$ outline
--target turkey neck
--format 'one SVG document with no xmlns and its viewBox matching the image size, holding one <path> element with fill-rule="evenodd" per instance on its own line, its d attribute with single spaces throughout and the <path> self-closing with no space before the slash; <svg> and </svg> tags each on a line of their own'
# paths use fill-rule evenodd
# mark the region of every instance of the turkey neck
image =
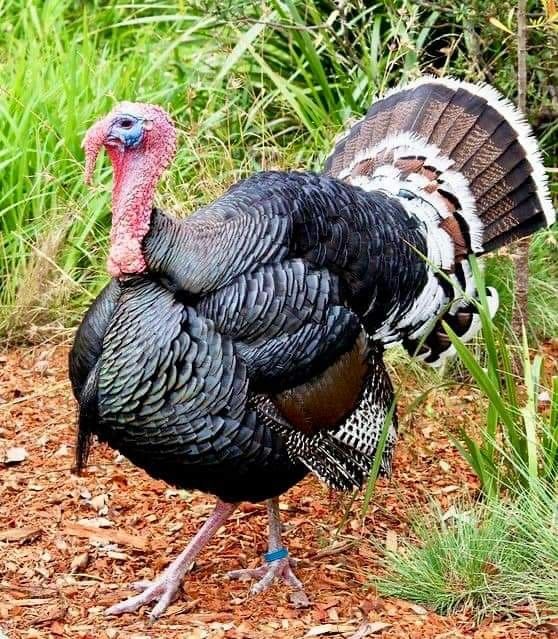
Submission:
<svg viewBox="0 0 558 639">
<path fill-rule="evenodd" d="M 108 261 L 108 272 L 114 276 L 145 271 L 147 267 L 142 250 L 142 243 L 150 227 L 150 221 L 155 190 L 160 174 L 155 164 L 151 167 L 140 155 L 123 153 L 116 149 L 111 149 L 110 153 L 114 168 L 115 176 L 112 197 L 112 216 L 111 243 Z"/>
<path fill-rule="evenodd" d="M 173 288 L 194 294 L 198 294 L 213 288 L 215 283 L 219 281 L 220 272 L 219 265 L 223 260 L 217 239 L 213 237 L 204 237 L 203 229 L 191 224 L 189 219 L 185 220 L 175 218 L 156 208 L 150 209 L 149 227 L 142 244 L 142 253 L 148 272 L 164 279 Z M 208 264 L 212 263 L 216 266 L 213 270 Z"/>
</svg>

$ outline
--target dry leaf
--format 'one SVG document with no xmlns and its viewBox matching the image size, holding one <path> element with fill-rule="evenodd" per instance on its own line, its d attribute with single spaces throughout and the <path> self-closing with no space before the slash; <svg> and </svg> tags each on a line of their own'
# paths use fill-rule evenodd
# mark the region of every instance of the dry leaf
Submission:
<svg viewBox="0 0 558 639">
<path fill-rule="evenodd" d="M 7 448 L 5 458 L 5 463 L 12 464 L 19 463 L 23 461 L 27 458 L 27 452 L 25 448 L 21 447 L 12 447 L 8 449 Z"/>
<path fill-rule="evenodd" d="M 49 363 L 48 361 L 44 359 L 39 359 L 41 360 L 38 360 L 33 369 L 33 370 L 41 375 L 45 375 L 47 372 L 49 368 Z"/>
<path fill-rule="evenodd" d="M 56 620 L 51 624 L 50 629 L 51 633 L 55 635 L 63 635 L 64 633 L 64 628 L 63 624 Z"/>
<path fill-rule="evenodd" d="M 78 524 L 86 526 L 90 526 L 98 528 L 110 528 L 115 524 L 107 518 L 103 517 L 97 517 L 95 518 L 83 518 L 78 520 Z"/>
<path fill-rule="evenodd" d="M 447 494 L 457 491 L 461 488 L 460 487 L 456 485 L 451 485 L 449 486 L 443 487 L 441 490 L 442 493 Z"/>
<path fill-rule="evenodd" d="M 409 607 L 411 610 L 417 614 L 422 615 L 426 615 L 428 612 L 424 607 L 414 604 L 410 604 Z"/>
<path fill-rule="evenodd" d="M 69 454 L 69 450 L 67 445 L 66 444 L 62 444 L 54 454 L 54 458 L 55 457 L 67 456 Z"/>
<path fill-rule="evenodd" d="M 397 552 L 398 546 L 398 539 L 396 531 L 392 530 L 388 530 L 386 534 L 385 548 L 389 552 L 393 552 L 393 553 Z"/>
<path fill-rule="evenodd" d="M 104 494 L 100 494 L 91 498 L 89 502 L 92 507 L 100 514 L 103 515 L 108 512 L 108 495 Z"/>
<path fill-rule="evenodd" d="M 29 607 L 40 606 L 51 603 L 52 600 L 48 598 L 30 598 L 26 599 L 14 599 L 9 601 L 8 605 L 15 607 Z"/>
<path fill-rule="evenodd" d="M 330 624 L 323 624 L 310 628 L 304 636 L 307 637 L 313 637 L 330 634 L 336 634 L 350 632 L 354 629 L 354 625 L 342 624 Z"/>
<path fill-rule="evenodd" d="M 96 540 L 94 539 L 130 546 L 139 550 L 146 550 L 148 546 L 148 541 L 146 537 L 131 534 L 121 531 L 113 529 L 98 528 L 94 526 L 88 525 L 78 522 L 68 522 L 64 524 L 62 532 L 69 535 Z"/>
<path fill-rule="evenodd" d="M 37 528 L 29 527 L 23 527 L 21 528 L 11 528 L 0 530 L 0 541 L 20 541 L 28 539 L 36 536 L 41 533 L 41 529 Z"/>
<path fill-rule="evenodd" d="M 308 607 L 312 604 L 304 591 L 292 591 L 289 595 L 289 601 L 293 604 L 295 608 L 304 608 Z"/>
<path fill-rule="evenodd" d="M 385 629 L 391 626 L 391 624 L 386 622 L 377 621 L 375 622 L 366 623 L 359 627 L 356 633 L 350 636 L 349 639 L 362 639 L 370 635 L 380 632 Z"/>
<path fill-rule="evenodd" d="M 83 552 L 72 559 L 70 568 L 70 572 L 73 573 L 79 572 L 85 569 L 89 562 L 89 552 Z"/>
</svg>

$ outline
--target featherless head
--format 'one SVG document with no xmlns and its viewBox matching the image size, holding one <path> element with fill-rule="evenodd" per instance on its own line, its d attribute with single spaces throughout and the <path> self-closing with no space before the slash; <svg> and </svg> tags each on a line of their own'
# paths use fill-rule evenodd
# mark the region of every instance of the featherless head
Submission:
<svg viewBox="0 0 558 639">
<path fill-rule="evenodd" d="M 116 171 L 125 154 L 146 155 L 155 155 L 159 163 L 160 174 L 169 166 L 176 152 L 176 130 L 172 120 L 165 110 L 156 105 L 141 103 L 122 102 L 103 118 L 99 120 L 87 131 L 82 144 L 85 151 L 85 182 L 90 184 L 98 155 L 102 147 L 105 147 Z"/>
<path fill-rule="evenodd" d="M 113 166 L 114 176 L 112 199 L 112 217 L 111 246 L 107 267 L 110 274 L 115 277 L 144 272 L 147 268 L 141 243 L 149 230 L 154 196 L 158 180 L 174 158 L 177 146 L 177 133 L 171 118 L 162 108 L 151 104 L 123 102 L 115 107 L 111 112 L 92 126 L 88 131 L 83 142 L 85 153 L 85 182 L 90 185 L 98 155 L 104 146 Z"/>
</svg>

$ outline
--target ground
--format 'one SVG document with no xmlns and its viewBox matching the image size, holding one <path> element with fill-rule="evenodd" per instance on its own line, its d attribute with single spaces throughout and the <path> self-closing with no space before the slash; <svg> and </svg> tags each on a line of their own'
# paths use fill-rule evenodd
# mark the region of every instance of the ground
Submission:
<svg viewBox="0 0 558 639">
<path fill-rule="evenodd" d="M 477 491 L 475 479 L 449 441 L 448 431 L 478 418 L 483 408 L 467 386 L 448 392 L 437 391 L 410 417 L 404 418 L 392 478 L 379 482 L 371 509 L 364 519 L 360 516 L 362 497 L 356 499 L 345 519 L 347 505 L 310 477 L 281 498 L 286 540 L 292 555 L 302 560 L 297 570 L 313 605 L 299 610 L 291 604 L 288 589 L 282 585 L 256 597 L 248 597 L 249 583 L 222 580 L 226 570 L 259 565 L 266 542 L 265 508 L 261 505 L 244 505 L 204 552 L 185 581 L 183 594 L 153 626 L 145 613 L 107 619 L 102 611 L 129 593 L 126 583 L 158 573 L 184 546 L 212 508 L 213 498 L 202 494 L 178 492 L 152 479 L 104 446 L 95 444 L 87 472 L 81 477 L 72 474 L 75 408 L 66 374 L 67 346 L 9 350 L 0 359 L 0 639 L 63 637 L 106 639 L 143 639 L 147 637 L 218 639 L 325 637 L 454 638 L 545 637 L 518 612 L 517 618 L 485 621 L 477 627 L 468 614 L 441 617 L 415 604 L 380 597 L 370 585 L 370 577 L 380 569 L 381 546 L 397 547 L 398 539 L 408 535 L 411 518 L 434 498 L 447 510 L 455 501 Z M 412 383 L 404 382 L 403 410 L 419 393 Z"/>
</svg>

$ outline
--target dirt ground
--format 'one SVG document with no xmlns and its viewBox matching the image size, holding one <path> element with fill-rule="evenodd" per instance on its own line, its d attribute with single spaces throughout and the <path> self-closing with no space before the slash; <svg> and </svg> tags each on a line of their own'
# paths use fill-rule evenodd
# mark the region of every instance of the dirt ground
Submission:
<svg viewBox="0 0 558 639">
<path fill-rule="evenodd" d="M 256 597 L 248 597 L 249 583 L 223 580 L 226 570 L 258 566 L 266 545 L 266 521 L 264 505 L 242 507 L 199 559 L 185 581 L 183 594 L 159 621 L 150 626 L 145 613 L 106 619 L 102 610 L 130 593 L 125 584 L 158 573 L 185 545 L 212 508 L 213 498 L 199 493 L 180 493 L 151 478 L 105 447 L 95 444 L 87 473 L 80 478 L 70 472 L 73 458 L 75 408 L 66 374 L 67 347 L 54 346 L 37 349 L 17 349 L 0 355 L 0 638 L 46 638 L 143 639 L 147 637 L 217 639 L 327 637 L 452 638 L 545 637 L 545 629 L 533 627 L 521 613 L 514 618 L 487 621 L 476 627 L 469 615 L 443 617 L 408 602 L 380 597 L 369 585 L 371 575 L 380 570 L 378 545 L 396 548 L 399 540 L 408 534 L 411 516 L 435 498 L 445 508 L 476 489 L 475 479 L 448 440 L 447 429 L 478 418 L 483 407 L 467 387 L 448 393 L 437 392 L 410 418 L 404 419 L 392 480 L 381 480 L 368 516 L 360 518 L 361 497 L 357 499 L 343 524 L 344 505 L 311 477 L 282 497 L 281 504 L 290 553 L 302 560 L 297 570 L 313 605 L 299 610 L 290 603 L 288 588 L 280 585 Z M 411 402 L 419 392 L 409 386 L 403 404 Z"/>
</svg>

